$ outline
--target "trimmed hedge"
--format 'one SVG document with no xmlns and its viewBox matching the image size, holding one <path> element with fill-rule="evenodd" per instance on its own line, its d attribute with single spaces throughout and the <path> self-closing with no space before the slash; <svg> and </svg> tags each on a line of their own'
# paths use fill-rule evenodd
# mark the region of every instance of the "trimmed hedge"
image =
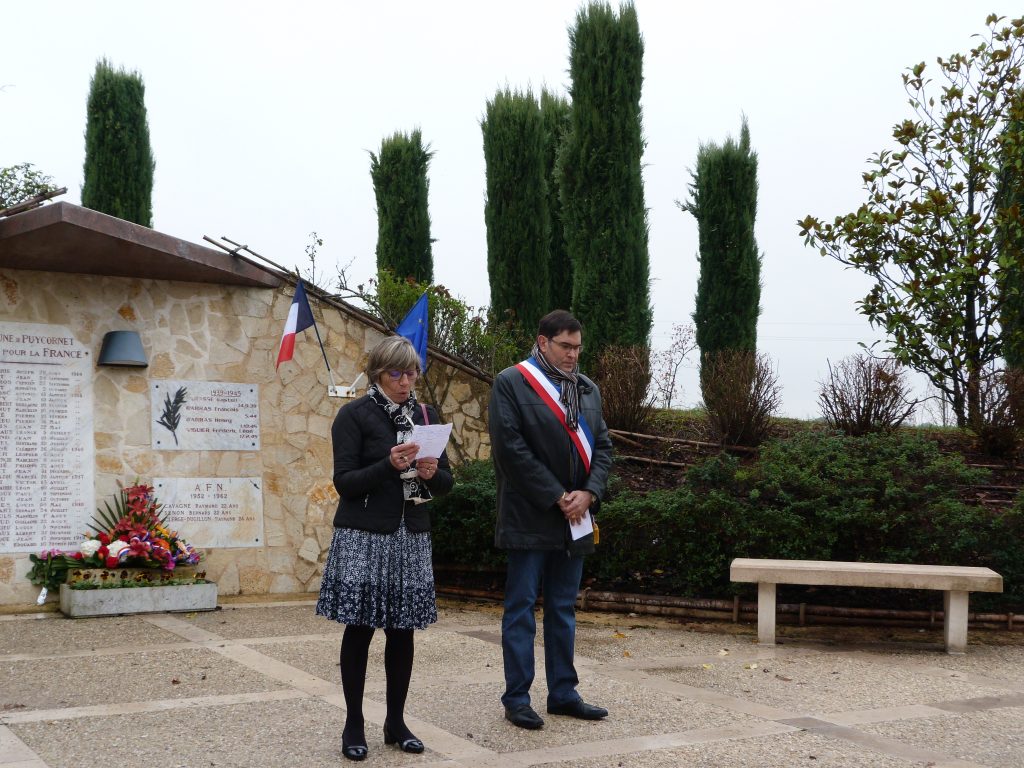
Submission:
<svg viewBox="0 0 1024 768">
<path fill-rule="evenodd" d="M 690 469 L 682 487 L 645 493 L 611 492 L 599 517 L 601 538 L 597 553 L 587 560 L 586 575 L 614 590 L 701 597 L 727 596 L 753 587 L 729 583 L 729 562 L 736 557 L 865 561 L 988 566 L 1004 576 L 1004 595 L 972 595 L 972 609 L 1024 605 L 1024 501 L 1019 498 L 1011 508 L 993 509 L 963 501 L 965 487 L 984 482 L 988 473 L 967 467 L 960 457 L 942 454 L 933 442 L 907 434 L 849 437 L 804 433 L 764 445 L 756 462 L 744 465 L 727 455 L 713 457 Z M 436 562 L 498 567 L 504 560 L 493 547 L 494 473 L 488 462 L 477 462 L 458 468 L 456 489 L 435 502 L 434 547 Z M 864 590 L 868 600 L 899 601 L 892 590 Z"/>
</svg>

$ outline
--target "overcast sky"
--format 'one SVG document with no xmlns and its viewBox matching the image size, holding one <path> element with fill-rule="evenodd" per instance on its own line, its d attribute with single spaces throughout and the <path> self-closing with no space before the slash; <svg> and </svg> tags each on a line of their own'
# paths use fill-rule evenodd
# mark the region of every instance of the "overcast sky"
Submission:
<svg viewBox="0 0 1024 768">
<path fill-rule="evenodd" d="M 475 306 L 488 304 L 484 207 L 485 174 L 479 123 L 487 100 L 502 86 L 567 91 L 568 31 L 581 4 L 574 0 L 333 2 L 221 3 L 57 2 L 8 3 L 4 8 L 0 66 L 0 167 L 29 161 L 69 190 L 63 200 L 80 202 L 88 83 L 100 56 L 143 75 L 156 170 L 153 204 L 155 229 L 195 242 L 224 234 L 287 266 L 305 265 L 305 248 L 314 229 L 325 240 L 318 265 L 331 273 L 346 263 L 356 283 L 375 273 L 376 215 L 368 158 L 386 135 L 419 128 L 435 153 L 429 172 L 435 279 Z M 900 73 L 917 62 L 968 50 L 989 12 L 1009 15 L 1020 9 L 1006 0 L 895 0 L 700 3 L 636 0 L 645 45 L 643 105 L 645 193 L 649 214 L 654 348 L 667 347 L 673 324 L 691 322 L 697 271 L 697 222 L 674 203 L 685 198 L 699 145 L 737 135 L 745 113 L 759 161 L 758 244 L 764 255 L 759 348 L 777 364 L 786 416 L 817 417 L 816 392 L 828 366 L 878 338 L 854 306 L 867 289 L 866 278 L 804 248 L 795 222 L 809 213 L 824 219 L 853 210 L 864 200 L 860 177 L 870 154 L 891 147 L 891 125 L 911 115 Z M 683 403 L 700 400 L 692 369 L 684 379 Z"/>
</svg>

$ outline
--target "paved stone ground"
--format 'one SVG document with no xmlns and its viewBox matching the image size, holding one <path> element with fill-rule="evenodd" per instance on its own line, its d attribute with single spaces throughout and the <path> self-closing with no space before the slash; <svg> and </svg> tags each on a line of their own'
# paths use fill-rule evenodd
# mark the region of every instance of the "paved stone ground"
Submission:
<svg viewBox="0 0 1024 768">
<path fill-rule="evenodd" d="M 370 753 L 364 765 L 595 768 L 684 766 L 774 768 L 908 768 L 912 766 L 1024 767 L 1024 637 L 971 632 L 967 656 L 942 653 L 940 632 L 780 628 L 780 646 L 757 647 L 752 627 L 682 624 L 646 617 L 580 613 L 577 652 L 582 696 L 611 710 L 608 720 L 592 723 L 545 715 L 542 664 L 533 697 L 546 721 L 543 731 L 522 731 L 503 720 L 499 610 L 494 606 L 444 602 L 439 623 L 417 635 L 417 653 L 407 721 L 429 749 L 417 757 L 383 745 L 380 728 L 385 714 L 381 632 L 372 644 L 365 705 Z M 69 620 L 52 613 L 0 616 L 0 768 L 59 768 L 66 766 L 303 768 L 349 764 L 340 755 L 340 732 L 345 713 L 336 664 L 342 627 L 314 616 L 310 600 L 227 604 L 216 612 Z"/>
</svg>

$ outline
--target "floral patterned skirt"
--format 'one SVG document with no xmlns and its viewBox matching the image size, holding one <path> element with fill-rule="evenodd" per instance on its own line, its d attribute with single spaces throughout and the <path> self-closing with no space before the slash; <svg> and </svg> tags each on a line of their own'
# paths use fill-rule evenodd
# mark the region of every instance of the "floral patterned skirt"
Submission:
<svg viewBox="0 0 1024 768">
<path fill-rule="evenodd" d="M 430 533 L 410 533 L 403 522 L 395 533 L 383 534 L 348 528 L 335 528 L 324 570 L 316 614 L 342 623 L 380 628 L 421 629 L 437 621 Z"/>
</svg>

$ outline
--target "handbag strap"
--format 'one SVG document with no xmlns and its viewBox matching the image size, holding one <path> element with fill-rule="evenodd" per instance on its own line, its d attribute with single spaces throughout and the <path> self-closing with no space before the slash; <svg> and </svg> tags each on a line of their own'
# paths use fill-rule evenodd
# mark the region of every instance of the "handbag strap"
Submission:
<svg viewBox="0 0 1024 768">
<path fill-rule="evenodd" d="M 430 423 L 427 409 L 426 404 L 420 403 L 420 407 L 422 411 L 424 426 Z"/>
</svg>

